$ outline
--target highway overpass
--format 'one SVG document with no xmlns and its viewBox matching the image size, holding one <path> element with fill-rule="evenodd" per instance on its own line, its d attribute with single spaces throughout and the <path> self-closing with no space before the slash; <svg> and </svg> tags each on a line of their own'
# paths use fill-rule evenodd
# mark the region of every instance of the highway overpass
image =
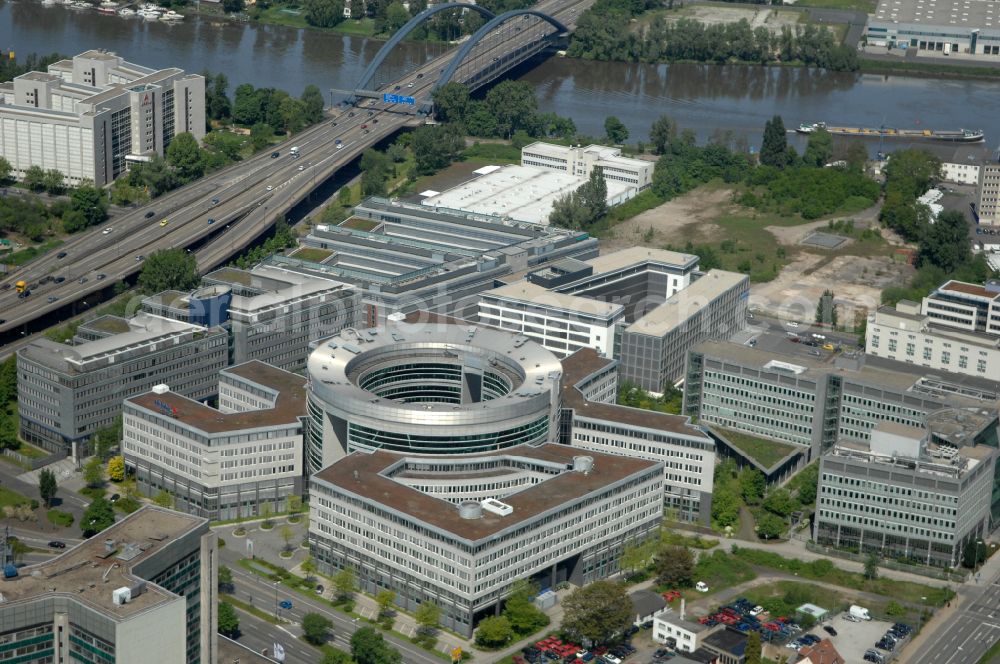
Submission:
<svg viewBox="0 0 1000 664">
<path fill-rule="evenodd" d="M 443 75 L 476 88 L 487 84 L 550 46 L 555 35 L 574 27 L 579 16 L 594 0 L 544 0 L 531 9 L 548 16 L 543 19 L 532 13 L 488 20 L 481 34 L 399 78 L 362 93 L 359 105 L 340 108 L 328 119 L 294 136 L 277 148 L 277 159 L 268 151 L 214 173 L 116 218 L 107 233 L 104 226 L 73 236 L 59 249 L 62 259 L 53 251 L 0 281 L 0 345 L 0 355 L 6 355 L 33 333 L 76 313 L 76 305 L 91 299 L 90 305 L 103 298 L 114 284 L 134 276 L 147 255 L 162 248 L 194 248 L 201 274 L 218 267 L 255 240 L 321 184 L 367 149 L 406 127 L 424 122 L 414 111 L 426 105 Z M 388 92 L 416 98 L 416 105 L 386 103 L 363 93 Z M 31 285 L 31 296 L 20 300 L 11 285 L 22 278 Z M 47 277 L 64 277 L 62 282 L 39 283 Z M 298 146 L 299 158 L 293 158 L 288 150 Z M 457 53 L 462 56 L 461 62 L 451 62 Z"/>
</svg>

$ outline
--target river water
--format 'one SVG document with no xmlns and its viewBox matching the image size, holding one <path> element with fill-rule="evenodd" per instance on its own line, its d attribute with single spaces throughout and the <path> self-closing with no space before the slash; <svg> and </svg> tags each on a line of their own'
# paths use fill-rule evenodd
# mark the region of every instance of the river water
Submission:
<svg viewBox="0 0 1000 664">
<path fill-rule="evenodd" d="M 781 114 L 789 127 L 805 122 L 825 121 L 831 124 L 945 129 L 984 128 L 989 147 L 1000 143 L 1000 82 L 838 73 L 795 68 L 695 65 L 652 65 L 590 62 L 554 57 L 519 75 L 537 90 L 541 109 L 572 117 L 583 134 L 602 135 L 605 116 L 617 115 L 630 128 L 632 140 L 642 140 L 654 118 L 666 112 L 704 139 L 720 128 L 758 144 L 764 122 L 774 114 Z M 22 53 L 56 51 L 71 55 L 93 48 L 104 48 L 151 68 L 175 66 L 197 73 L 206 69 L 227 74 L 232 89 L 241 82 L 283 88 L 296 95 L 310 82 L 325 90 L 351 88 L 382 42 L 366 38 L 264 25 L 253 25 L 189 18 L 178 24 L 125 19 L 24 0 L 0 0 L 0 47 Z M 390 64 L 403 70 L 440 52 L 444 46 L 408 42 L 400 46 Z"/>
</svg>

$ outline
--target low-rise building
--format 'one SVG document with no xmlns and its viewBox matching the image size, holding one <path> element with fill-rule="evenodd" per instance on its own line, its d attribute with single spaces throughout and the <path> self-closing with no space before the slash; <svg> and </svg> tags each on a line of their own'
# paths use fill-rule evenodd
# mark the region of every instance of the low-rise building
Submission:
<svg viewBox="0 0 1000 664">
<path fill-rule="evenodd" d="M 214 408 L 170 391 L 166 384 L 125 400 L 122 448 L 126 465 L 134 471 L 140 491 L 150 497 L 165 489 L 173 496 L 176 509 L 214 520 L 225 520 L 284 510 L 289 496 L 303 495 L 303 453 L 306 412 L 305 378 L 255 360 L 225 369 L 219 373 L 219 409 Z"/>
<path fill-rule="evenodd" d="M 842 657 L 833 645 L 829 638 L 822 640 L 814 645 L 807 645 L 798 651 L 799 658 L 796 664 L 847 664 L 846 660 Z"/>
<path fill-rule="evenodd" d="M 516 579 L 534 579 L 547 588 L 565 582 L 581 585 L 618 573 L 622 544 L 633 539 L 643 540 L 655 532 L 662 518 L 662 467 L 656 462 L 588 452 L 550 443 L 538 447 L 522 446 L 494 452 L 455 456 L 418 457 L 381 451 L 352 453 L 310 478 L 310 539 L 312 554 L 324 574 L 351 567 L 362 591 L 394 590 L 399 606 L 410 611 L 421 602 L 434 601 L 442 610 L 441 625 L 469 637 L 480 618 L 494 614 Z"/>
<path fill-rule="evenodd" d="M 874 428 L 868 445 L 842 441 L 821 458 L 813 539 L 820 543 L 945 567 L 956 567 L 960 562 L 965 545 L 986 535 L 991 524 L 991 495 L 996 487 L 997 448 L 984 445 L 952 445 L 943 441 L 933 442 L 932 429 L 917 428 L 884 421 Z"/>
<path fill-rule="evenodd" d="M 653 639 L 662 644 L 672 645 L 677 651 L 691 653 L 701 648 L 703 638 L 708 635 L 711 628 L 698 622 L 686 620 L 681 616 L 672 612 L 666 612 L 654 617 L 653 634 Z"/>
<path fill-rule="evenodd" d="M 617 394 L 616 361 L 599 357 L 593 349 L 583 349 L 563 360 L 563 381 L 562 402 L 564 413 L 560 442 L 590 451 L 628 456 L 662 463 L 664 472 L 664 506 L 671 519 L 706 524 L 710 523 L 715 459 L 715 442 L 704 430 L 692 424 L 688 417 L 617 405 L 613 402 Z"/>
<path fill-rule="evenodd" d="M 522 166 L 529 166 L 562 172 L 582 178 L 589 178 L 595 167 L 601 167 L 604 179 L 609 183 L 618 182 L 633 186 L 639 191 L 643 191 L 651 185 L 655 161 L 623 157 L 619 148 L 597 145 L 582 147 L 565 146 L 540 142 L 535 142 L 522 148 L 521 161 Z"/>
<path fill-rule="evenodd" d="M 629 593 L 629 599 L 632 604 L 634 617 L 633 625 L 639 627 L 648 622 L 652 622 L 656 616 L 670 610 L 667 606 L 666 600 L 659 593 L 646 589 L 641 589 Z"/>
<path fill-rule="evenodd" d="M 1000 376 L 1000 335 L 965 330 L 941 323 L 941 318 L 920 314 L 920 305 L 903 300 L 895 308 L 881 307 L 867 319 L 865 350 L 868 354 L 917 365 L 931 369 L 987 378 Z M 934 303 L 934 311 L 940 312 L 941 303 Z"/>
<path fill-rule="evenodd" d="M 734 627 L 727 625 L 720 625 L 702 639 L 702 648 L 717 657 L 717 664 L 743 664 L 746 660 L 746 648 L 748 640 L 748 636 Z"/>
<path fill-rule="evenodd" d="M 15 177 L 21 177 L 33 166 L 61 171 L 68 185 L 78 185 L 87 179 L 101 186 L 109 184 L 126 171 L 129 162 L 147 161 L 152 155 L 162 156 L 175 135 L 187 131 L 200 140 L 205 134 L 205 79 L 177 68 L 155 70 L 131 63 L 108 51 L 90 50 L 72 58 L 49 65 L 48 72 L 28 72 L 0 86 L 0 155 L 11 163 Z"/>
<path fill-rule="evenodd" d="M 982 285 L 950 280 L 923 299 L 920 313 L 928 317 L 936 324 L 970 332 L 976 332 L 1000 336 L 1000 280 L 991 280 Z"/>
<path fill-rule="evenodd" d="M 68 345 L 41 338 L 18 350 L 18 402 L 22 437 L 51 451 L 80 457 L 87 454 L 87 441 L 100 428 L 113 425 L 122 411 L 123 399 L 152 390 L 155 385 L 167 383 L 177 393 L 197 400 L 209 398 L 216 393 L 217 374 L 227 363 L 227 332 L 220 327 L 206 327 L 143 313 L 127 320 L 110 316 L 100 318 L 80 328 L 81 344 Z"/>
<path fill-rule="evenodd" d="M 611 357 L 615 348 L 615 331 L 625 312 L 624 305 L 603 302 L 595 299 L 557 293 L 523 280 L 481 293 L 479 303 L 479 322 L 484 325 L 515 331 L 529 337 L 560 356 L 565 356 L 583 348 L 592 348 L 605 357 Z"/>
<path fill-rule="evenodd" d="M 148 505 L 95 536 L 49 560 L 17 570 L 16 576 L 4 578 L 0 618 L 0 641 L 6 662 L 155 662 L 159 664 L 210 664 L 217 661 L 217 536 L 208 528 L 208 520 Z"/>
</svg>

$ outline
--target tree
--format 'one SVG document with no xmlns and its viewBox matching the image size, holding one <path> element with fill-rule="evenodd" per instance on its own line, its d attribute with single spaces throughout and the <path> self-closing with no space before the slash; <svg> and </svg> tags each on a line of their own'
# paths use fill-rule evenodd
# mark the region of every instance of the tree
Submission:
<svg viewBox="0 0 1000 664">
<path fill-rule="evenodd" d="M 295 535 L 294 530 L 287 524 L 281 527 L 280 533 L 281 537 L 284 542 L 284 551 L 291 551 L 292 549 L 291 542 Z"/>
<path fill-rule="evenodd" d="M 392 170 L 391 162 L 385 155 L 372 149 L 368 149 L 363 152 L 360 162 L 360 167 L 362 172 L 361 183 L 362 196 L 385 196 L 388 191 L 387 186 Z"/>
<path fill-rule="evenodd" d="M 588 214 L 588 225 L 596 223 L 606 215 L 608 210 L 607 201 L 607 185 L 603 175 L 603 167 L 595 166 L 592 170 L 587 182 L 580 186 L 577 191 Z"/>
<path fill-rule="evenodd" d="M 324 652 L 319 664 L 353 664 L 350 655 L 340 650 L 332 649 L 326 649 Z"/>
<path fill-rule="evenodd" d="M 577 638 L 587 639 L 598 645 L 606 643 L 616 636 L 624 632 L 634 620 L 633 607 L 623 585 L 607 580 L 599 580 L 573 591 L 563 602 L 564 613 L 563 626 L 565 631 Z"/>
<path fill-rule="evenodd" d="M 396 592 L 386 589 L 381 591 L 375 596 L 375 600 L 379 608 L 379 616 L 389 615 L 394 605 L 396 597 Z"/>
<path fill-rule="evenodd" d="M 825 129 L 818 129 L 809 135 L 807 146 L 803 158 L 803 162 L 808 166 L 822 167 L 830 161 L 833 154 L 833 146 L 832 135 Z"/>
<path fill-rule="evenodd" d="M 45 171 L 43 178 L 43 186 L 46 192 L 53 195 L 58 195 L 64 193 L 66 189 L 65 182 L 65 177 L 62 172 L 57 169 L 50 169 Z"/>
<path fill-rule="evenodd" d="M 6 158 L 0 157 L 0 184 L 6 184 L 10 182 L 12 178 L 13 168 L 9 161 Z"/>
<path fill-rule="evenodd" d="M 392 34 L 399 30 L 410 18 L 409 12 L 403 4 L 397 0 L 388 5 L 386 9 L 386 14 L 385 25 L 387 33 Z"/>
<path fill-rule="evenodd" d="M 174 505 L 174 497 L 165 489 L 161 489 L 153 499 L 153 502 L 158 506 L 169 509 L 173 509 Z"/>
<path fill-rule="evenodd" d="M 142 188 L 151 197 L 156 197 L 179 186 L 181 182 L 175 170 L 168 164 L 166 160 L 158 155 L 153 155 L 149 161 L 134 164 L 126 177 L 126 182 L 131 185 Z"/>
<path fill-rule="evenodd" d="M 786 131 L 781 116 L 776 115 L 765 124 L 762 144 L 759 157 L 761 165 L 783 168 L 788 164 L 788 148 Z"/>
<path fill-rule="evenodd" d="M 42 192 L 45 188 L 45 172 L 40 166 L 32 165 L 25 172 L 23 179 L 23 185 L 30 190 L 36 192 Z"/>
<path fill-rule="evenodd" d="M 621 568 L 629 570 L 633 574 L 637 569 L 644 568 L 649 561 L 650 557 L 650 541 L 641 541 L 634 538 L 624 543 L 620 561 Z"/>
<path fill-rule="evenodd" d="M 155 251 L 145 260 L 138 279 L 138 285 L 144 293 L 152 294 L 161 292 L 165 290 L 176 290 L 187 291 L 197 287 L 199 279 L 195 257 L 193 253 L 189 253 L 180 248 L 174 248 Z"/>
<path fill-rule="evenodd" d="M 609 116 L 605 119 L 604 126 L 607 138 L 612 144 L 619 145 L 623 144 L 628 139 L 629 133 L 628 128 L 615 116 Z"/>
<path fill-rule="evenodd" d="M 222 0 L 222 4 L 224 12 L 229 13 L 238 13 L 244 11 L 244 0 Z"/>
<path fill-rule="evenodd" d="M 834 300 L 835 295 L 833 291 L 828 289 L 823 292 L 817 305 L 815 319 L 817 323 L 828 324 L 835 328 L 838 321 L 837 306 Z"/>
<path fill-rule="evenodd" d="M 297 495 L 289 495 L 286 499 L 287 510 L 292 517 L 297 517 L 301 512 L 303 507 L 302 498 Z"/>
<path fill-rule="evenodd" d="M 672 118 L 666 115 L 662 115 L 653 122 L 650 132 L 650 140 L 654 154 L 661 155 L 666 153 L 670 144 L 676 137 L 677 128 L 676 124 Z"/>
<path fill-rule="evenodd" d="M 941 212 L 927 230 L 924 238 L 920 243 L 920 262 L 936 266 L 949 273 L 953 272 L 961 266 L 969 262 L 971 258 L 969 234 L 969 224 L 964 213 L 960 211 L 950 210 Z"/>
<path fill-rule="evenodd" d="M 50 508 L 58 490 L 57 481 L 54 472 L 44 467 L 39 473 L 38 484 L 40 497 L 46 508 Z"/>
<path fill-rule="evenodd" d="M 371 627 L 362 627 L 353 634 L 350 641 L 351 653 L 356 664 L 401 664 L 402 659 L 398 651 L 385 642 L 383 635 Z"/>
<path fill-rule="evenodd" d="M 104 472 L 103 465 L 100 459 L 96 457 L 92 457 L 84 466 L 83 471 L 84 480 L 87 485 L 92 488 L 100 487 L 104 482 Z"/>
<path fill-rule="evenodd" d="M 250 136 L 251 144 L 255 150 L 260 150 L 269 145 L 274 134 L 274 130 L 272 126 L 265 123 L 256 123 L 251 127 Z"/>
<path fill-rule="evenodd" d="M 92 181 L 86 180 L 73 190 L 70 195 L 70 210 L 78 212 L 84 223 L 85 227 L 93 226 L 102 222 L 107 218 L 108 204 L 108 198 L 105 191 L 94 186 Z M 66 228 L 67 232 L 73 232 L 73 230 Z"/>
<path fill-rule="evenodd" d="M 204 162 L 202 152 L 195 137 L 190 132 L 183 132 L 173 137 L 166 150 L 166 161 L 175 168 L 178 175 L 183 182 L 190 182 L 202 176 L 204 172 Z"/>
<path fill-rule="evenodd" d="M 311 554 L 307 554 L 307 556 L 300 566 L 301 570 L 305 573 L 305 580 L 311 584 L 315 579 L 315 574 L 317 570 L 317 566 L 314 559 Z"/>
<path fill-rule="evenodd" d="M 977 565 L 981 564 L 986 561 L 988 554 L 988 550 L 986 545 L 982 540 L 976 539 L 969 539 L 966 543 L 963 549 L 962 562 L 963 567 L 971 569 L 975 569 Z"/>
<path fill-rule="evenodd" d="M 477 626 L 475 634 L 475 643 L 480 646 L 487 648 L 499 648 L 508 644 L 515 634 L 507 617 L 502 616 L 492 616 L 484 618 Z"/>
<path fill-rule="evenodd" d="M 767 510 L 782 517 L 787 517 L 795 510 L 796 504 L 787 488 L 776 488 L 767 495 L 762 506 Z"/>
<path fill-rule="evenodd" d="M 878 578 L 878 563 L 879 561 L 877 553 L 871 552 L 866 558 L 864 565 L 864 577 L 869 580 L 874 580 Z"/>
<path fill-rule="evenodd" d="M 503 614 L 509 622 L 511 628 L 518 634 L 528 634 L 532 633 L 549 622 L 548 617 L 532 603 L 532 599 L 540 592 L 536 585 L 524 579 L 519 579 L 512 585 L 504 606 Z"/>
<path fill-rule="evenodd" d="M 745 664 L 761 664 L 762 660 L 762 646 L 760 634 L 757 630 L 749 630 L 745 653 Z"/>
<path fill-rule="evenodd" d="M 342 187 L 338 193 L 338 202 L 341 206 L 346 207 L 350 206 L 352 198 L 351 189 L 348 186 Z"/>
<path fill-rule="evenodd" d="M 505 80 L 490 89 L 485 98 L 485 107 L 487 111 L 495 120 L 496 132 L 500 135 L 509 139 L 517 129 L 529 129 L 537 112 L 537 101 L 530 85 L 522 81 Z"/>
<path fill-rule="evenodd" d="M 312 84 L 306 86 L 301 96 L 301 101 L 303 105 L 304 117 L 308 124 L 314 124 L 321 121 L 323 118 L 325 103 L 322 93 L 316 85 Z"/>
<path fill-rule="evenodd" d="M 418 128 L 412 134 L 411 146 L 413 150 L 417 175 L 430 175 L 450 165 L 459 155 L 464 146 L 464 141 L 461 134 L 454 125 L 431 125 Z"/>
<path fill-rule="evenodd" d="M 212 77 L 206 74 L 205 78 L 211 85 L 206 85 L 206 98 L 209 116 L 216 120 L 222 120 L 231 116 L 232 106 L 228 96 L 228 79 L 225 74 L 219 73 Z M 242 0 L 236 0 L 239 8 L 227 9 L 223 0 L 224 11 L 242 11 Z"/>
<path fill-rule="evenodd" d="M 737 478 L 741 494 L 745 502 L 749 505 L 756 505 L 760 503 L 766 489 L 766 480 L 764 476 L 760 471 L 748 466 L 741 469 Z"/>
<path fill-rule="evenodd" d="M 332 622 L 323 615 L 315 612 L 309 612 L 304 615 L 302 621 L 303 634 L 306 641 L 313 645 L 322 645 L 327 641 L 329 632 L 332 627 Z"/>
<path fill-rule="evenodd" d="M 575 191 L 557 199 L 553 204 L 553 208 L 549 215 L 549 222 L 553 225 L 571 229 L 584 229 L 589 223 L 589 214 L 580 197 Z"/>
<path fill-rule="evenodd" d="M 434 633 L 438 628 L 441 614 L 441 610 L 439 606 L 433 602 L 426 601 L 421 603 L 414 613 L 414 618 L 418 626 L 418 631 L 428 634 Z"/>
<path fill-rule="evenodd" d="M 851 142 L 848 146 L 844 158 L 847 162 L 849 169 L 853 171 L 863 171 L 868 159 L 868 151 L 864 144 L 860 142 Z"/>
<path fill-rule="evenodd" d="M 124 458 L 119 455 L 111 458 L 108 462 L 107 470 L 109 479 L 116 482 L 124 481 L 126 472 Z"/>
<path fill-rule="evenodd" d="M 113 506 L 109 501 L 103 498 L 98 498 L 92 501 L 84 512 L 80 524 L 83 529 L 83 537 L 88 538 L 106 529 L 115 523 L 115 518 Z"/>
<path fill-rule="evenodd" d="M 694 567 L 694 558 L 690 550 L 686 546 L 668 545 L 661 548 L 655 558 L 654 564 L 659 584 L 674 587 L 690 587 L 693 581 Z"/>
<path fill-rule="evenodd" d="M 303 4 L 305 11 L 305 20 L 312 26 L 329 28 L 337 25 L 344 20 L 343 12 L 344 6 L 343 0 L 305 0 Z"/>
<path fill-rule="evenodd" d="M 337 599 L 341 601 L 352 600 L 356 587 L 354 569 L 348 568 L 344 568 L 336 573 L 332 579 Z"/>
<path fill-rule="evenodd" d="M 231 603 L 222 600 L 218 605 L 217 617 L 218 625 L 217 629 L 219 633 L 231 638 L 236 638 L 239 634 L 239 617 Z"/>
<path fill-rule="evenodd" d="M 764 511 L 756 520 L 756 531 L 759 537 L 765 539 L 772 539 L 780 536 L 786 530 L 786 523 L 784 519 L 774 514 Z"/>
<path fill-rule="evenodd" d="M 445 123 L 464 123 L 469 104 L 469 90 L 465 85 L 455 82 L 449 82 L 440 88 L 433 91 L 432 96 L 434 104 L 434 113 L 438 121 Z"/>
<path fill-rule="evenodd" d="M 218 569 L 218 588 L 220 592 L 233 592 L 234 586 L 233 575 L 231 569 L 224 565 L 220 565 Z"/>
</svg>

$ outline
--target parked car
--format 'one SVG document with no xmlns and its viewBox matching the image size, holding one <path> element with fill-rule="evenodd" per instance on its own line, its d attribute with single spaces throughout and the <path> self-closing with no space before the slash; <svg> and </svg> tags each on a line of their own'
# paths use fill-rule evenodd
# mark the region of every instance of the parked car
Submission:
<svg viewBox="0 0 1000 664">
<path fill-rule="evenodd" d="M 322 585 L 317 584 L 315 587 L 315 591 L 317 595 L 322 595 L 324 592 L 324 586 Z"/>
<path fill-rule="evenodd" d="M 709 591 L 709 586 L 702 581 L 696 583 L 695 589 L 699 592 L 706 593 Z"/>
<path fill-rule="evenodd" d="M 120 498 L 120 494 L 115 493 L 111 496 L 109 500 L 113 503 L 117 502 Z"/>
<path fill-rule="evenodd" d="M 823 630 L 832 636 L 837 636 L 838 634 L 835 628 L 829 625 L 824 625 Z"/>
</svg>

